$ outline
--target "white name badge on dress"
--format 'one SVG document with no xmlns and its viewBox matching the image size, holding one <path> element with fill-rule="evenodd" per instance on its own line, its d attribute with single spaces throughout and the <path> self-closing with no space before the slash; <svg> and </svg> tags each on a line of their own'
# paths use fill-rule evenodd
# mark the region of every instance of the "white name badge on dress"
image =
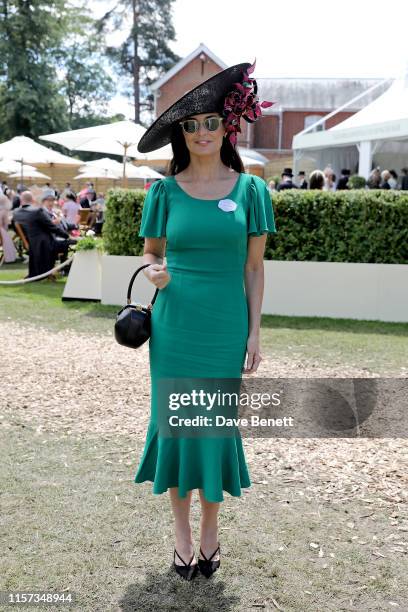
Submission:
<svg viewBox="0 0 408 612">
<path fill-rule="evenodd" d="M 218 206 L 220 209 L 226 212 L 233 211 L 237 208 L 237 205 L 233 200 L 229 199 L 223 199 L 219 201 Z"/>
</svg>

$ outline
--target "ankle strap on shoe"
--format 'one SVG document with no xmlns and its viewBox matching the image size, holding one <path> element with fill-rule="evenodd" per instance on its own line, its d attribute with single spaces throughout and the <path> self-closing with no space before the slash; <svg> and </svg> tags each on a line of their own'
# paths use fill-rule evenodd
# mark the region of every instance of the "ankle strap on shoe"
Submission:
<svg viewBox="0 0 408 612">
<path fill-rule="evenodd" d="M 218 545 L 218 546 L 211 556 L 207 559 L 203 552 L 201 546 L 200 548 L 200 552 L 201 554 L 204 558 L 204 560 L 209 561 L 211 560 L 220 549 L 220 545 Z"/>
</svg>

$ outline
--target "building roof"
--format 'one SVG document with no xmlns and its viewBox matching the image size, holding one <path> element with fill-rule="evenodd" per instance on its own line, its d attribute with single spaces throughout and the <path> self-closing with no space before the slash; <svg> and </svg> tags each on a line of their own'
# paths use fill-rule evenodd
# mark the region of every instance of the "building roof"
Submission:
<svg viewBox="0 0 408 612">
<path fill-rule="evenodd" d="M 152 84 L 151 83 L 150 89 L 154 91 L 160 88 L 178 72 L 199 55 L 203 52 L 215 63 L 220 66 L 221 69 L 225 69 L 229 66 L 226 64 L 211 51 L 204 43 L 200 43 L 200 45 L 191 53 L 177 62 L 176 64 L 159 79 Z"/>
<path fill-rule="evenodd" d="M 347 108 L 347 112 L 354 112 L 359 110 L 370 103 L 385 91 L 389 86 L 389 80 L 372 78 L 306 78 L 257 78 L 259 99 L 275 102 L 273 106 L 262 111 L 264 115 L 276 113 L 281 105 L 283 110 L 298 110 L 329 111 L 339 107 L 351 100 L 377 83 L 384 83 L 363 97 Z"/>
</svg>

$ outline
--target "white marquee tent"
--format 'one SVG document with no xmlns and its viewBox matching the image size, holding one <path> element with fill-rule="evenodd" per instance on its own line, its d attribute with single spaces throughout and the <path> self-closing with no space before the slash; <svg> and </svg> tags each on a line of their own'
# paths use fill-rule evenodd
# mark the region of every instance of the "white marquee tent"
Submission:
<svg viewBox="0 0 408 612">
<path fill-rule="evenodd" d="M 402 76 L 392 81 L 389 89 L 364 108 L 344 121 L 327 130 L 313 131 L 320 124 L 354 102 L 355 98 L 332 113 L 326 116 L 302 132 L 294 136 L 293 143 L 295 173 L 299 168 L 299 161 L 308 157 L 313 159 L 316 168 L 322 169 L 329 164 L 338 176 L 341 168 L 349 168 L 367 179 L 374 165 L 389 169 L 394 168 L 398 174 L 401 168 L 408 165 L 408 65 Z M 372 88 L 359 96 L 366 95 Z"/>
</svg>

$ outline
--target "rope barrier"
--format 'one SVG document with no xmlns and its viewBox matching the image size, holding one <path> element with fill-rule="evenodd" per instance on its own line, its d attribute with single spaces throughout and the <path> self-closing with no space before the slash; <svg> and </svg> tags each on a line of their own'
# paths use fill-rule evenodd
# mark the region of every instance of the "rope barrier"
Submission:
<svg viewBox="0 0 408 612">
<path fill-rule="evenodd" d="M 73 261 L 74 256 L 72 256 L 52 269 L 46 272 L 36 276 L 19 280 L 9 281 L 0 281 L 0 285 L 18 285 L 36 281 L 45 278 L 56 271 L 61 269 Z"/>
</svg>

